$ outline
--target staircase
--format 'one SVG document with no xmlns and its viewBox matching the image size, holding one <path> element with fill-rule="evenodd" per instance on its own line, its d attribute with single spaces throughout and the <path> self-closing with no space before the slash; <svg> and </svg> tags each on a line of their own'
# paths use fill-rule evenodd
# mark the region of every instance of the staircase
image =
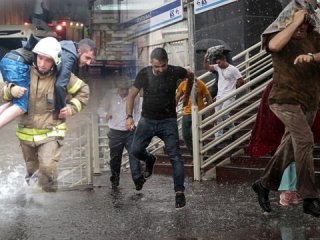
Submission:
<svg viewBox="0 0 320 240">
<path fill-rule="evenodd" d="M 272 155 L 268 155 L 261 157 L 257 158 L 256 160 L 252 160 L 249 155 L 245 154 L 235 157 L 231 157 L 231 162 L 223 166 L 217 166 L 216 170 L 217 172 L 217 182 L 223 183 L 227 182 L 230 183 L 253 182 L 261 177 L 264 169 L 269 160 L 271 159 Z M 320 182 L 320 146 L 318 143 L 314 149 L 314 161 L 315 173 L 316 181 L 319 186 Z"/>
<path fill-rule="evenodd" d="M 172 167 L 171 163 L 167 154 L 161 151 L 161 153 L 155 153 L 157 160 L 155 164 L 154 171 L 155 174 L 165 175 L 172 176 L 173 172 L 172 171 Z M 180 140 L 180 148 L 183 161 L 184 159 L 184 164 L 185 176 L 188 177 L 193 177 L 193 159 L 191 155 L 189 153 L 185 145 L 184 144 L 183 140 Z"/>
<path fill-rule="evenodd" d="M 154 154 L 156 155 L 157 159 L 154 169 L 154 174 L 165 175 L 172 176 L 173 172 L 172 171 L 172 166 L 170 160 L 168 156 L 165 152 L 161 151 L 159 152 L 155 152 Z M 189 177 L 193 178 L 194 174 L 193 163 L 193 158 L 189 153 L 185 145 L 183 140 L 180 140 L 180 152 L 182 156 L 182 158 L 184 162 L 184 167 L 185 177 Z M 225 159 L 229 158 L 232 155 L 228 154 L 225 154 L 225 155 L 218 159 L 218 161 L 213 164 L 210 165 L 203 170 L 207 171 L 215 167 Z M 214 155 L 217 152 L 221 150 L 223 146 L 227 145 L 231 141 L 225 141 L 213 151 L 210 152 L 210 155 Z M 236 149 L 238 150 L 245 147 L 246 146 L 240 146 L 240 147 Z M 214 139 L 214 138 L 210 140 L 211 141 L 215 140 Z"/>
<path fill-rule="evenodd" d="M 251 136 L 251 130 L 255 121 L 256 114 L 263 91 L 270 80 L 273 72 L 271 58 L 265 51 L 260 51 L 260 43 L 257 44 L 234 57 L 233 59 L 245 80 L 246 84 L 239 88 L 232 94 L 215 102 L 199 112 L 193 101 L 192 112 L 192 122 L 193 140 L 196 145 L 196 149 L 194 145 L 194 157 L 190 156 L 186 149 L 182 140 L 180 142 L 182 157 L 185 163 L 185 177 L 191 177 L 195 180 L 201 180 L 207 171 L 214 169 L 217 182 L 252 182 L 260 177 L 267 163 L 270 159 L 271 155 L 264 156 L 257 159 L 253 160 L 245 153 Z M 155 137 L 147 149 L 158 157 L 154 169 L 154 174 L 172 175 L 172 167 L 169 159 L 163 148 L 163 142 Z M 222 103 L 237 94 L 237 99 L 235 103 L 227 109 L 220 112 L 211 113 L 215 106 Z M 320 145 L 316 145 L 314 152 L 315 159 L 316 181 L 320 183 Z M 223 136 L 217 140 L 214 139 L 214 133 L 220 129 L 225 127 L 233 122 L 236 127 L 225 132 Z M 215 120 L 230 111 L 231 117 L 220 125 L 214 125 Z M 104 149 L 104 154 L 103 158 L 104 166 L 108 165 L 108 150 L 106 145 L 100 145 L 100 154 L 103 147 Z M 198 78 L 201 79 L 210 75 L 206 73 Z M 216 80 L 211 80 L 206 84 L 209 86 Z M 127 161 L 123 161 L 123 165 L 127 165 Z M 178 115 L 178 123 L 181 116 Z"/>
</svg>

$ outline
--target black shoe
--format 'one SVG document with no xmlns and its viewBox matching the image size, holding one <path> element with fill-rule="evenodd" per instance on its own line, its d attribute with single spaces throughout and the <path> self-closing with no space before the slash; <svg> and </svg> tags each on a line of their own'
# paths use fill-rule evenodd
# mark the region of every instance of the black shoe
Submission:
<svg viewBox="0 0 320 240">
<path fill-rule="evenodd" d="M 320 199 L 318 198 L 314 198 L 316 199 L 303 199 L 303 212 L 307 214 L 311 214 L 312 216 L 319 217 L 320 215 Z"/>
<path fill-rule="evenodd" d="M 112 189 L 117 189 L 117 188 L 119 185 L 119 177 L 113 176 L 110 177 L 110 178 Z"/>
<path fill-rule="evenodd" d="M 145 179 L 142 175 L 141 177 L 140 177 L 136 180 L 134 182 L 135 186 L 137 191 L 140 191 L 143 187 L 144 184 L 146 180 Z"/>
<path fill-rule="evenodd" d="M 257 193 L 258 197 L 259 204 L 262 209 L 266 212 L 272 212 L 269 199 L 269 190 L 263 187 L 260 181 L 256 181 L 252 186 L 252 189 Z"/>
<path fill-rule="evenodd" d="M 146 165 L 144 175 L 145 178 L 149 178 L 153 173 L 154 165 L 156 161 L 157 158 L 153 155 L 151 153 L 149 159 L 146 160 Z"/>
<path fill-rule="evenodd" d="M 176 192 L 175 201 L 175 207 L 178 208 L 183 208 L 186 204 L 186 200 L 185 196 L 183 192 Z"/>
</svg>

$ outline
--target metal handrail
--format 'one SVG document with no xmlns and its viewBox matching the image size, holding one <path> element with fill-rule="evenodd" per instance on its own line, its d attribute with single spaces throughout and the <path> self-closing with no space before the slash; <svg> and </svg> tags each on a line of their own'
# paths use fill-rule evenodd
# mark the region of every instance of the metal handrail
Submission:
<svg viewBox="0 0 320 240">
<path fill-rule="evenodd" d="M 261 44 L 260 42 L 233 57 L 233 62 L 240 61 L 240 63 L 236 66 L 240 71 L 244 78 L 246 84 L 233 92 L 233 93 L 211 104 L 198 112 L 197 106 L 194 101 L 194 88 L 192 98 L 192 113 L 194 156 L 194 180 L 201 180 L 201 172 L 211 164 L 242 144 L 250 138 L 251 129 L 219 151 L 210 156 L 209 151 L 219 144 L 253 123 L 255 119 L 255 115 L 253 115 L 241 123 L 235 128 L 228 130 L 220 139 L 205 143 L 213 134 L 220 129 L 241 118 L 253 111 L 258 107 L 260 100 L 256 100 L 245 108 L 237 113 L 221 124 L 208 129 L 207 128 L 214 123 L 217 118 L 235 109 L 239 106 L 261 94 L 269 80 L 272 73 L 273 73 L 271 57 L 264 50 L 260 50 Z M 227 109 L 211 114 L 210 113 L 216 106 L 233 97 L 239 94 L 243 94 L 234 105 Z M 155 152 L 162 148 L 164 144 L 160 139 L 155 139 L 148 147 L 148 151 Z M 178 118 L 178 125 L 181 129 L 181 116 L 182 108 L 178 106 L 177 110 Z M 207 72 L 197 77 L 197 79 L 204 79 L 211 75 L 211 72 Z M 212 86 L 217 79 L 213 78 L 206 83 L 208 87 Z M 126 165 L 129 161 L 126 159 L 121 165 Z M 209 157 L 204 160 L 204 156 Z"/>
<path fill-rule="evenodd" d="M 200 111 L 198 111 L 197 105 L 193 96 L 192 117 L 192 127 L 194 146 L 193 152 L 194 166 L 194 180 L 201 180 L 201 172 L 216 161 L 227 154 L 230 153 L 250 138 L 251 132 L 250 125 L 255 122 L 256 113 L 250 114 L 258 108 L 260 101 L 260 97 L 266 86 L 271 80 L 271 76 L 273 72 L 271 56 L 261 49 L 261 44 L 260 42 L 240 53 L 233 58 L 233 61 L 243 60 L 237 66 L 246 82 L 246 84 L 236 90 L 232 93 L 206 107 Z M 227 130 L 220 139 L 209 140 L 217 131 L 224 128 L 237 120 L 247 117 L 234 128 Z M 241 95 L 233 105 L 226 109 L 210 114 L 216 107 L 231 98 L 241 94 Z M 236 111 L 237 108 L 251 100 L 255 100 L 250 104 L 231 116 L 223 122 L 213 126 L 216 120 L 225 114 L 227 114 L 231 111 Z M 209 152 L 217 146 L 234 135 L 235 133 L 240 134 L 236 140 L 232 141 L 220 150 L 212 154 Z M 201 75 L 198 79 L 201 79 Z"/>
</svg>

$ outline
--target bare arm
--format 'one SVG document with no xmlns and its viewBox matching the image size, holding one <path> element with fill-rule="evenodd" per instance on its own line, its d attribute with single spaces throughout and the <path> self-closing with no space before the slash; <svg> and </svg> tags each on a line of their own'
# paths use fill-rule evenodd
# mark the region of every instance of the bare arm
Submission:
<svg viewBox="0 0 320 240">
<path fill-rule="evenodd" d="M 245 84 L 245 82 L 243 78 L 242 77 L 238 79 L 237 78 L 236 84 L 236 88 L 238 88 Z"/>
<path fill-rule="evenodd" d="M 210 93 L 209 93 L 205 95 L 205 98 L 207 102 L 207 105 L 209 105 L 213 103 L 213 100 Z"/>
<path fill-rule="evenodd" d="M 212 70 L 211 69 L 211 67 L 209 63 L 209 53 L 207 52 L 204 57 L 203 64 L 203 68 L 208 71 Z"/>
<path fill-rule="evenodd" d="M 195 77 L 193 72 L 189 71 L 188 72 L 186 76 L 187 80 L 187 81 L 185 93 L 183 97 L 183 106 L 187 106 L 191 92 L 194 82 L 194 77 Z"/>
<path fill-rule="evenodd" d="M 295 58 L 297 59 L 294 60 L 294 64 L 302 63 L 319 62 L 320 60 L 320 53 L 314 53 L 316 54 L 309 53 L 307 54 L 302 54 Z"/>
<path fill-rule="evenodd" d="M 305 16 L 308 12 L 305 10 L 298 10 L 294 15 L 293 22 L 290 24 L 283 30 L 279 32 L 269 41 L 268 46 L 269 50 L 272 52 L 278 52 L 282 50 L 284 46 L 288 43 L 299 26 L 303 23 Z"/>
<path fill-rule="evenodd" d="M 131 88 L 128 96 L 127 99 L 126 111 L 127 115 L 131 115 L 132 116 L 133 114 L 134 103 L 135 99 L 138 94 L 140 90 L 137 88 L 133 86 Z M 128 117 L 126 121 L 126 128 L 130 131 L 132 131 L 134 126 L 134 121 L 133 117 L 129 117 Z"/>
</svg>

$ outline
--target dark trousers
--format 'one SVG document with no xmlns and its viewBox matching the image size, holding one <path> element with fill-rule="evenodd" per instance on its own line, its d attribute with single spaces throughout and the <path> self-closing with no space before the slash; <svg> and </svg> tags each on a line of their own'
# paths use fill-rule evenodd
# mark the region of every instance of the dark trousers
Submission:
<svg viewBox="0 0 320 240">
<path fill-rule="evenodd" d="M 123 151 L 125 147 L 128 152 L 130 165 L 134 158 L 134 157 L 131 153 L 131 147 L 134 134 L 134 132 L 126 131 L 122 131 L 118 130 L 110 129 L 108 133 L 109 142 L 110 154 L 110 164 L 112 179 L 119 181 L 121 167 L 122 157 Z"/>
<path fill-rule="evenodd" d="M 304 112 L 299 105 L 283 104 L 273 104 L 269 107 L 283 123 L 285 126 L 285 131 L 280 144 L 276 152 L 268 164 L 261 179 L 262 185 L 266 188 L 276 191 L 279 187 L 283 173 L 286 168 L 293 160 L 296 162 L 297 180 L 297 191 L 303 199 L 308 198 L 318 198 L 318 192 L 315 183 L 314 165 L 313 156 L 314 140 L 311 128 L 317 111 L 308 112 Z"/>
<path fill-rule="evenodd" d="M 159 120 L 148 119 L 142 116 L 135 131 L 134 139 L 132 145 L 132 152 L 134 156 L 138 159 L 148 161 L 149 157 L 145 149 L 149 144 L 154 136 L 156 136 L 163 140 L 165 145 L 165 150 L 169 157 L 173 168 L 174 188 L 175 191 L 184 191 L 184 163 L 181 157 L 180 151 L 178 129 L 177 122 L 177 118 L 170 118 Z M 140 162 L 137 159 L 131 169 L 136 176 L 141 175 Z"/>
</svg>

